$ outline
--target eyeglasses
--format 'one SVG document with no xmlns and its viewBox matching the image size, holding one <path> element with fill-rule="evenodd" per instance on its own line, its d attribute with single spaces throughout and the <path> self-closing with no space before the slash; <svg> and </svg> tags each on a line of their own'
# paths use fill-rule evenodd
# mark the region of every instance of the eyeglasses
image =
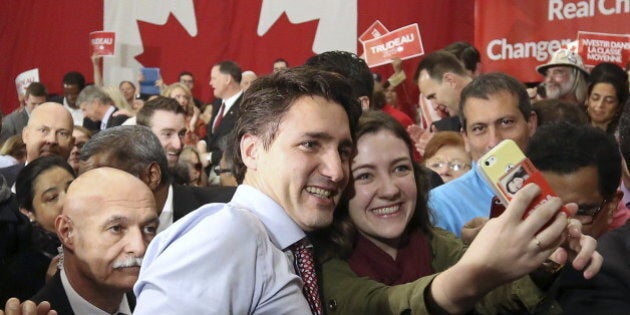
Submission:
<svg viewBox="0 0 630 315">
<path fill-rule="evenodd" d="M 471 165 L 460 161 L 455 160 L 448 162 L 446 162 L 438 160 L 439 161 L 435 161 L 427 163 L 427 166 L 433 170 L 445 168 L 443 167 L 447 166 L 450 170 L 455 171 L 459 171 L 471 167 Z"/>
<path fill-rule="evenodd" d="M 594 205 L 579 205 L 578 208 L 576 215 L 584 216 L 588 216 L 595 217 L 602 209 L 607 202 L 608 201 L 605 197 L 601 204 L 593 206 Z"/>
<path fill-rule="evenodd" d="M 224 173 L 228 173 L 232 172 L 232 170 L 228 168 L 220 168 L 220 166 L 216 166 L 214 169 L 214 172 L 218 175 L 220 175 Z"/>
</svg>

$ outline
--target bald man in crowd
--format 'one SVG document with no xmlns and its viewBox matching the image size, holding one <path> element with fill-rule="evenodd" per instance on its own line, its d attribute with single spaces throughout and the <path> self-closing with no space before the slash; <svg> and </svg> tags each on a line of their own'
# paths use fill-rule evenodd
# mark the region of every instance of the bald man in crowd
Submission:
<svg viewBox="0 0 630 315">
<path fill-rule="evenodd" d="M 35 107 L 32 112 L 27 125 L 22 131 L 22 137 L 26 147 L 26 164 L 41 156 L 56 154 L 67 160 L 74 143 L 72 136 L 73 128 L 73 121 L 70 112 L 60 104 L 51 102 L 47 102 Z M 25 165 L 25 163 L 19 163 L 5 168 L 0 168 L 0 174 L 5 177 L 8 186 L 13 186 L 19 172 Z"/>
<path fill-rule="evenodd" d="M 155 236 L 159 222 L 154 198 L 150 190 L 142 181 L 128 173 L 116 169 L 104 167 L 86 172 L 73 181 L 68 190 L 61 214 L 55 219 L 55 229 L 63 247 L 63 267 L 31 300 L 36 303 L 47 301 L 50 305 L 40 304 L 40 308 L 51 308 L 59 314 L 105 314 L 130 315 L 135 305 L 135 299 L 130 292 L 137 279 L 141 263 L 148 244 Z M 19 300 L 9 299 L 6 309 L 7 314 L 19 314 Z M 35 306 L 30 302 L 24 302 L 31 307 Z M 47 309 L 37 313 L 46 314 Z"/>
</svg>

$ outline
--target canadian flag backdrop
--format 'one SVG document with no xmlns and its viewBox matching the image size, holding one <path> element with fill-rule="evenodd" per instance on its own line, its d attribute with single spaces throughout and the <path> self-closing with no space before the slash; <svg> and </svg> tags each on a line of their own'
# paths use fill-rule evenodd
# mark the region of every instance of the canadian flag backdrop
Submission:
<svg viewBox="0 0 630 315">
<path fill-rule="evenodd" d="M 388 1 L 353 0 L 225 0 L 221 1 L 165 0 L 107 0 L 99 1 L 66 0 L 58 1 L 9 0 L 0 2 L 0 68 L 0 104 L 3 112 L 8 113 L 18 105 L 14 79 L 20 72 L 39 67 L 40 79 L 48 88 L 51 94 L 61 93 L 61 79 L 66 72 L 75 70 L 84 74 L 88 82 L 93 81 L 90 53 L 89 32 L 104 30 L 116 32 L 116 56 L 103 58 L 105 84 L 117 85 L 120 80 L 136 80 L 140 67 L 159 67 L 165 83 L 174 82 L 181 70 L 191 71 L 195 76 L 194 95 L 204 101 L 211 101 L 212 95 L 208 82 L 211 65 L 222 60 L 234 60 L 245 70 L 252 70 L 261 76 L 271 71 L 273 60 L 282 57 L 292 65 L 298 65 L 314 54 L 330 50 L 344 50 L 362 53 L 357 37 L 376 20 L 380 20 L 388 29 L 392 30 L 414 23 L 419 23 L 425 51 L 431 52 L 455 41 L 473 42 L 473 18 L 474 0 L 410 0 Z M 420 58 L 406 60 L 404 66 L 408 76 L 412 75 Z M 387 65 L 372 69 L 386 77 L 392 73 L 391 67 Z"/>
</svg>

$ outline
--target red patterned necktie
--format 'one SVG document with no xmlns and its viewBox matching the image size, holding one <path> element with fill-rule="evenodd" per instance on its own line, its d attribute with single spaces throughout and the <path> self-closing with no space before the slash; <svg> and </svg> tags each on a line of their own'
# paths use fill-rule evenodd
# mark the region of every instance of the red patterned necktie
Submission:
<svg viewBox="0 0 630 315">
<path fill-rule="evenodd" d="M 319 315 L 323 314 L 321 300 L 319 294 L 317 276 L 314 268 L 313 247 L 306 239 L 304 239 L 290 246 L 295 258 L 295 265 L 298 272 L 303 281 L 303 293 L 307 300 L 313 315 Z"/>
<path fill-rule="evenodd" d="M 223 101 L 222 103 L 218 113 L 213 125 L 212 131 L 213 133 L 220 124 L 223 118 L 224 112 L 225 104 Z"/>
</svg>

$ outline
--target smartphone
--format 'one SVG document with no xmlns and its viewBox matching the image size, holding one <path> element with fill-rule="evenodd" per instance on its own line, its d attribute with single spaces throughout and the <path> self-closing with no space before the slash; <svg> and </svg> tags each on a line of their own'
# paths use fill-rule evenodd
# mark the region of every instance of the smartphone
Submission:
<svg viewBox="0 0 630 315">
<path fill-rule="evenodd" d="M 480 158 L 478 162 L 482 176 L 491 187 L 502 204 L 507 208 L 515 193 L 529 183 L 535 183 L 540 187 L 541 192 L 531 203 L 524 215 L 523 218 L 527 217 L 531 211 L 535 210 L 539 206 L 545 203 L 549 198 L 557 196 L 542 175 L 542 174 L 524 154 L 513 140 L 508 139 L 503 141 Z M 500 215 L 500 211 L 497 211 L 497 207 L 492 205 L 491 217 Z M 570 215 L 567 209 L 562 206 L 561 210 Z"/>
</svg>

